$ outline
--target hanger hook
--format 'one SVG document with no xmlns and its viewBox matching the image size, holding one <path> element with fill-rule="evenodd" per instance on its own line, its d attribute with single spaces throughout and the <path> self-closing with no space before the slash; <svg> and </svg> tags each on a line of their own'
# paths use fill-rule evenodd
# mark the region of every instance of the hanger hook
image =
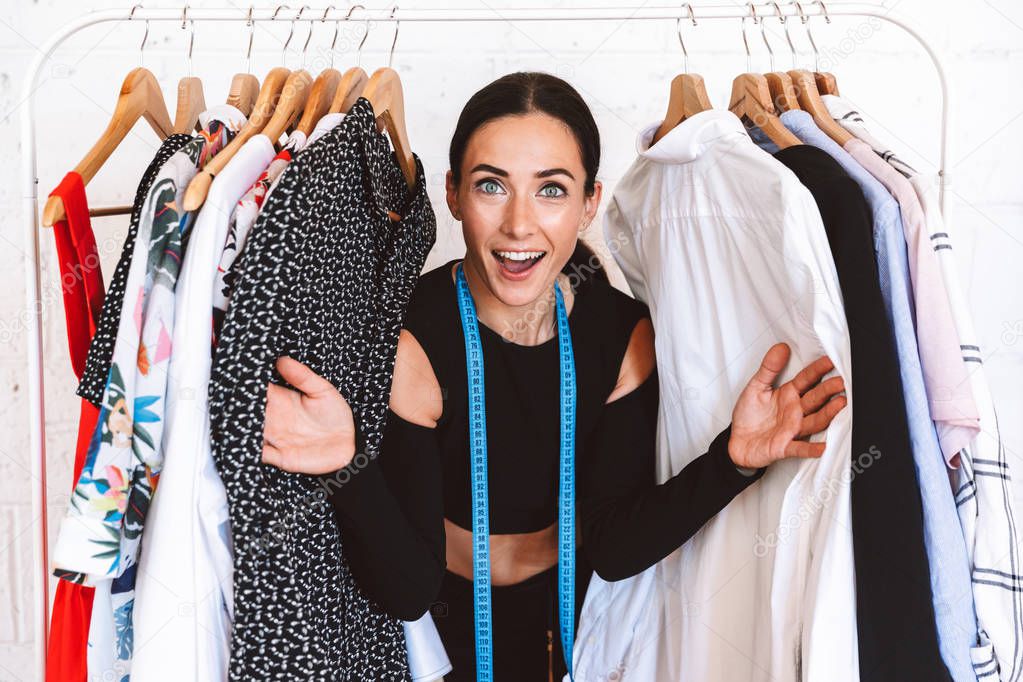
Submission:
<svg viewBox="0 0 1023 682">
<path fill-rule="evenodd" d="M 325 9 L 323 14 L 320 20 L 321 24 L 325 22 L 330 11 L 336 8 L 332 5 L 328 5 Z M 334 43 L 332 40 L 331 47 L 331 57 L 330 68 L 334 68 L 334 62 L 333 51 Z M 335 21 L 335 28 L 334 41 L 336 41 L 338 30 L 338 23 L 339 22 Z"/>
<path fill-rule="evenodd" d="M 772 72 L 775 70 L 774 65 L 774 56 L 773 49 L 769 42 L 766 32 L 766 24 L 764 17 L 760 17 L 759 22 L 761 30 L 762 38 L 768 52 L 769 57 L 770 71 Z"/>
<path fill-rule="evenodd" d="M 802 24 L 807 24 L 808 18 L 805 13 L 799 0 L 790 0 L 789 4 L 794 5 Z"/>
<path fill-rule="evenodd" d="M 149 20 L 145 19 L 145 32 L 140 46 L 139 59 L 139 67 L 143 67 L 143 59 L 144 47 L 145 47 L 149 32 Z M 138 3 L 131 8 L 129 15 L 129 21 L 133 20 L 133 17 L 136 10 L 143 7 L 142 3 Z"/>
<path fill-rule="evenodd" d="M 826 23 L 829 24 L 831 23 L 831 19 L 827 9 L 823 1 L 821 0 L 813 0 L 813 4 L 819 4 L 821 8 Z"/>
<path fill-rule="evenodd" d="M 357 49 L 357 65 L 361 67 L 361 51 L 370 31 L 370 23 L 368 13 L 365 20 L 366 29 Z M 360 4 L 361 5 L 354 5 L 350 10 L 346 19 L 348 19 L 356 8 L 360 8 L 366 11 L 366 8 Z"/>
<path fill-rule="evenodd" d="M 285 54 L 286 50 L 294 31 L 294 22 L 292 22 L 291 30 L 282 50 L 282 63 L 285 59 Z M 272 21 L 276 20 L 279 13 L 282 9 L 286 9 L 290 10 L 291 8 L 287 5 L 282 4 L 277 6 L 271 18 L 271 22 Z"/>
<path fill-rule="evenodd" d="M 250 5 L 248 11 L 246 24 L 250 30 L 247 52 L 246 56 L 247 62 L 247 73 L 251 73 L 251 54 L 254 36 L 253 6 Z"/>
<path fill-rule="evenodd" d="M 743 43 L 746 54 L 747 72 L 751 72 L 751 56 L 746 30 L 746 22 L 749 17 L 748 15 L 741 16 L 741 27 Z"/>
<path fill-rule="evenodd" d="M 395 46 L 397 41 L 399 26 L 400 28 L 400 19 L 395 19 L 395 30 L 389 55 L 388 68 L 392 68 L 393 57 Z M 392 7 L 389 19 L 394 19 L 396 11 L 399 9 L 397 4 Z"/>
<path fill-rule="evenodd" d="M 331 52 L 331 65 L 333 68 L 334 60 L 334 56 L 336 48 L 336 42 L 339 32 L 339 26 L 340 18 L 335 21 L 335 30 L 330 50 Z M 356 4 L 350 8 L 348 14 L 344 17 L 345 21 L 348 21 L 356 8 L 366 9 L 363 5 Z M 361 42 L 360 44 L 360 51 L 361 49 Z M 365 36 L 363 40 L 365 40 Z"/>
<path fill-rule="evenodd" d="M 819 72 L 819 51 L 812 33 L 811 27 L 809 22 L 805 23 L 805 28 L 814 56 L 814 70 Z"/>
<path fill-rule="evenodd" d="M 308 5 L 302 5 L 297 12 L 295 16 L 292 20 L 289 35 L 284 44 L 282 51 L 282 62 L 285 62 L 286 58 L 286 52 L 294 33 L 297 21 L 300 20 L 302 15 L 306 9 L 310 9 Z"/>
<path fill-rule="evenodd" d="M 773 6 L 776 16 L 779 20 L 783 28 L 786 40 L 790 49 L 792 61 L 792 68 L 797 69 L 796 58 L 796 51 L 791 36 L 786 16 L 781 9 L 778 2 L 772 2 L 767 3 Z"/>
<path fill-rule="evenodd" d="M 314 21 L 310 20 L 309 23 L 309 27 L 306 40 L 303 46 L 302 55 L 302 68 L 305 68 L 306 64 L 308 47 L 310 42 L 313 31 L 314 25 Z M 303 10 L 307 8 L 306 6 L 303 6 Z M 301 10 L 298 15 L 301 16 Z"/>
<path fill-rule="evenodd" d="M 808 19 L 799 0 L 790 0 L 790 4 L 794 6 L 800 19 L 802 25 L 806 26 Z M 798 68 L 797 64 L 798 58 L 798 51 L 793 47 L 793 58 L 794 68 Z"/>
<path fill-rule="evenodd" d="M 796 7 L 802 23 L 804 27 L 814 55 L 814 61 L 815 71 L 819 71 L 819 52 L 809 24 L 809 18 L 805 13 L 799 0 L 792 0 L 792 2 Z"/>
<path fill-rule="evenodd" d="M 821 8 L 826 24 L 831 24 L 831 19 L 826 6 L 822 0 L 813 0 L 813 4 L 819 4 Z M 815 41 L 813 41 L 815 64 L 815 71 L 820 72 L 819 59 L 819 53 Z M 807 30 L 809 36 L 810 34 L 809 25 L 807 25 Z M 812 42 L 812 35 L 811 40 Z"/>
<path fill-rule="evenodd" d="M 184 30 L 186 28 L 186 24 L 190 26 L 190 32 L 188 52 L 188 75 L 193 77 L 193 53 L 195 30 L 194 20 L 187 18 L 188 6 L 187 2 L 183 8 L 181 29 Z"/>
<path fill-rule="evenodd" d="M 676 20 L 676 25 L 679 42 L 683 53 L 683 72 L 688 73 L 688 53 L 682 36 L 681 23 L 682 18 L 681 13 Z M 697 22 L 695 16 L 694 11 L 690 3 L 683 3 L 682 6 L 688 10 L 689 18 L 693 27 L 697 26 Z"/>
<path fill-rule="evenodd" d="M 755 27 L 759 20 L 756 11 L 754 3 L 750 2 L 747 6 L 749 10 L 749 14 L 743 16 L 741 21 L 742 35 L 747 61 L 747 73 L 752 72 L 751 57 L 752 59 L 751 51 L 749 46 L 746 28 L 746 19 L 751 19 Z"/>
</svg>

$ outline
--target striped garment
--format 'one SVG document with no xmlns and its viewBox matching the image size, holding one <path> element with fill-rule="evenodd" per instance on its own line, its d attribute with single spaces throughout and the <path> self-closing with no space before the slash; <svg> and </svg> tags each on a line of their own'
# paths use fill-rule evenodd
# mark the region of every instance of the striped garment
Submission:
<svg viewBox="0 0 1023 682">
<path fill-rule="evenodd" d="M 918 174 L 918 171 L 902 159 L 886 145 L 868 132 L 865 122 L 859 111 L 852 107 L 850 103 L 838 96 L 832 95 L 822 95 L 829 112 L 841 126 L 856 137 L 870 146 L 882 159 L 888 163 L 906 178 L 910 178 Z"/>
<path fill-rule="evenodd" d="M 969 307 L 963 290 L 953 249 L 954 230 L 944 225 L 938 202 L 939 177 L 922 175 L 896 158 L 889 148 L 871 135 L 854 107 L 841 97 L 825 95 L 823 99 L 831 115 L 847 130 L 868 145 L 910 180 L 923 208 L 927 231 L 938 258 L 970 383 L 980 417 L 981 431 L 959 455 L 960 466 L 953 471 L 956 502 L 972 565 L 974 599 L 980 628 L 980 641 L 973 651 L 975 671 L 980 682 L 1016 682 L 1023 679 L 1023 571 L 1021 567 L 1009 465 L 1000 437 L 996 412 L 983 367 L 984 352 L 975 333 Z"/>
</svg>

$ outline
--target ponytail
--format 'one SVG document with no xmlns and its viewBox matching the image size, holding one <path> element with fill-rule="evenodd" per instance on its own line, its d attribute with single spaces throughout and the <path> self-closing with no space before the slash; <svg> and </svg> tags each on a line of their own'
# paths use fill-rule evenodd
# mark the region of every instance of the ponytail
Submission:
<svg viewBox="0 0 1023 682">
<path fill-rule="evenodd" d="M 597 254 L 583 241 L 579 239 L 571 256 L 562 270 L 564 274 L 568 275 L 572 281 L 573 289 L 577 288 L 579 284 L 595 281 L 601 281 L 609 284 L 609 278 Z"/>
</svg>

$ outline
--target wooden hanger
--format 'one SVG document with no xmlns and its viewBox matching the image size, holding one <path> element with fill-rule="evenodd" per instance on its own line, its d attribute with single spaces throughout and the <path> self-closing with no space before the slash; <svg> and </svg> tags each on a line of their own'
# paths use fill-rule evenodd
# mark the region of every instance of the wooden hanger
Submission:
<svg viewBox="0 0 1023 682">
<path fill-rule="evenodd" d="M 836 78 L 831 72 L 814 72 L 814 78 L 819 94 L 824 95 L 839 95 Z"/>
<path fill-rule="evenodd" d="M 216 154 L 192 180 L 186 190 L 183 204 L 186 211 L 193 211 L 199 208 L 205 200 L 214 176 L 219 173 L 242 145 L 251 137 L 261 132 L 273 115 L 278 100 L 290 74 L 289 69 L 282 67 L 275 67 L 266 75 L 251 115 L 242 129 L 226 147 Z"/>
<path fill-rule="evenodd" d="M 297 130 L 308 136 L 318 122 L 329 110 L 333 102 L 343 75 L 335 68 L 327 68 L 318 75 L 312 85 L 300 119 L 296 127 Z"/>
<path fill-rule="evenodd" d="M 235 107 L 248 117 L 252 113 L 254 105 L 260 91 L 260 85 L 258 79 L 253 75 L 249 73 L 238 73 L 233 77 L 226 103 Z"/>
<path fill-rule="evenodd" d="M 667 111 L 661 124 L 655 132 L 650 142 L 652 146 L 678 124 L 696 114 L 713 108 L 707 95 L 703 79 L 700 75 L 688 73 L 688 53 L 682 37 L 681 28 L 681 16 L 676 21 L 679 42 L 683 53 L 683 73 L 678 75 L 672 80 L 669 90 L 669 102 Z M 697 25 L 693 9 L 689 3 L 685 3 L 693 28 Z"/>
<path fill-rule="evenodd" d="M 828 111 L 819 94 L 813 74 L 807 70 L 797 69 L 788 72 L 794 83 L 801 108 L 806 112 L 810 113 L 818 127 L 837 143 L 844 146 L 852 138 L 851 134 L 835 122 Z"/>
<path fill-rule="evenodd" d="M 763 75 L 754 73 L 743 73 L 734 79 L 728 108 L 741 119 L 756 126 L 766 134 L 768 138 L 781 149 L 801 144 L 800 140 L 782 124 L 775 112 L 767 80 Z"/>
<path fill-rule="evenodd" d="M 179 81 L 177 92 L 177 103 L 174 124 L 174 132 L 180 134 L 189 134 L 197 128 L 200 114 L 206 109 L 202 83 L 198 77 L 186 76 Z"/>
<path fill-rule="evenodd" d="M 313 80 L 308 72 L 300 69 L 292 72 L 286 81 L 283 90 L 283 94 L 280 98 L 274 111 L 273 115 L 261 132 L 268 137 L 274 144 L 278 143 L 280 137 L 301 113 L 308 97 Z"/>
<path fill-rule="evenodd" d="M 389 67 L 381 67 L 371 76 L 362 96 L 369 100 L 376 118 L 382 121 L 389 137 L 399 164 L 410 189 L 416 186 L 417 168 L 414 156 L 412 154 L 406 127 L 402 86 L 398 73 Z"/>
<path fill-rule="evenodd" d="M 652 146 L 678 124 L 696 114 L 713 108 L 708 98 L 702 76 L 694 74 L 684 73 L 678 75 L 672 80 L 669 91 L 669 99 L 668 108 L 663 120 L 650 142 Z"/>
<path fill-rule="evenodd" d="M 733 81 L 728 108 L 748 125 L 755 125 L 766 134 L 768 138 L 781 149 L 800 144 L 800 140 L 782 124 L 776 113 L 767 79 L 763 75 L 751 72 L 751 56 L 746 30 L 746 19 L 750 17 L 756 26 L 759 20 L 753 3 L 747 3 L 750 14 L 742 17 L 741 29 L 743 41 L 747 57 L 747 73 L 740 74 Z M 764 32 L 764 40 L 770 52 L 770 47 Z"/>
<path fill-rule="evenodd" d="M 365 70 L 357 66 L 349 69 L 344 73 L 338 86 L 333 100 L 329 108 L 329 113 L 347 113 L 355 102 L 364 92 L 369 81 L 369 77 Z"/>
<path fill-rule="evenodd" d="M 783 112 L 800 109 L 792 79 L 785 71 L 774 71 L 774 54 L 767 36 L 763 18 L 760 20 L 762 37 L 771 57 L 771 72 L 765 74 L 771 96 L 772 101 L 779 112 Z M 776 1 L 766 3 L 774 7 L 775 15 L 783 29 L 792 56 L 793 68 L 796 68 L 796 52 L 789 29 L 787 18 Z"/>
<path fill-rule="evenodd" d="M 794 4 L 804 28 L 814 56 L 815 71 L 807 82 L 813 85 L 812 92 L 808 88 L 797 85 L 797 89 L 807 90 L 807 97 L 812 99 L 816 96 L 818 101 L 820 94 L 838 94 L 837 82 L 833 74 L 819 71 L 819 62 L 820 54 L 809 23 L 809 16 L 804 12 L 800 2 L 794 0 Z M 819 4 L 826 23 L 830 24 L 831 20 L 826 7 L 821 0 L 813 0 L 813 4 Z M 786 36 L 794 56 L 796 54 L 786 26 Z M 796 70 L 788 71 L 795 82 L 796 79 Z M 818 114 L 810 111 L 816 121 Z M 804 98 L 800 97 L 801 104 Z"/>
<path fill-rule="evenodd" d="M 771 72 L 764 75 L 769 88 L 771 99 L 778 111 L 783 112 L 800 109 L 799 104 L 793 80 L 788 73 L 782 71 L 780 72 Z"/>
<path fill-rule="evenodd" d="M 163 141 L 173 132 L 173 126 L 159 84 L 153 74 L 147 69 L 140 67 L 129 72 L 122 84 L 117 102 L 109 124 L 98 140 L 74 169 L 82 178 L 83 184 L 87 185 L 140 118 L 144 118 Z M 43 226 L 50 226 L 67 216 L 61 198 L 54 196 L 48 198 L 43 210 L 42 220 Z"/>
</svg>

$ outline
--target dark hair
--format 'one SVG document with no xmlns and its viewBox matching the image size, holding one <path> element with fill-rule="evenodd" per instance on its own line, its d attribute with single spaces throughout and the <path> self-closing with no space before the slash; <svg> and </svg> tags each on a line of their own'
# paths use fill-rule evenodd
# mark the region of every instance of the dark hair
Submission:
<svg viewBox="0 0 1023 682">
<path fill-rule="evenodd" d="M 461 182 L 461 168 L 468 142 L 473 133 L 486 122 L 506 116 L 541 112 L 562 121 L 572 132 L 578 143 L 586 176 L 583 190 L 587 196 L 592 196 L 600 158 L 600 143 L 599 132 L 591 111 L 577 91 L 566 81 L 550 74 L 539 72 L 517 72 L 503 76 L 485 86 L 470 98 L 460 114 L 449 148 L 449 163 L 455 185 Z M 608 278 L 598 258 L 580 239 L 563 272 L 569 273 L 573 271 L 584 280 L 592 276 L 607 282 Z"/>
</svg>

